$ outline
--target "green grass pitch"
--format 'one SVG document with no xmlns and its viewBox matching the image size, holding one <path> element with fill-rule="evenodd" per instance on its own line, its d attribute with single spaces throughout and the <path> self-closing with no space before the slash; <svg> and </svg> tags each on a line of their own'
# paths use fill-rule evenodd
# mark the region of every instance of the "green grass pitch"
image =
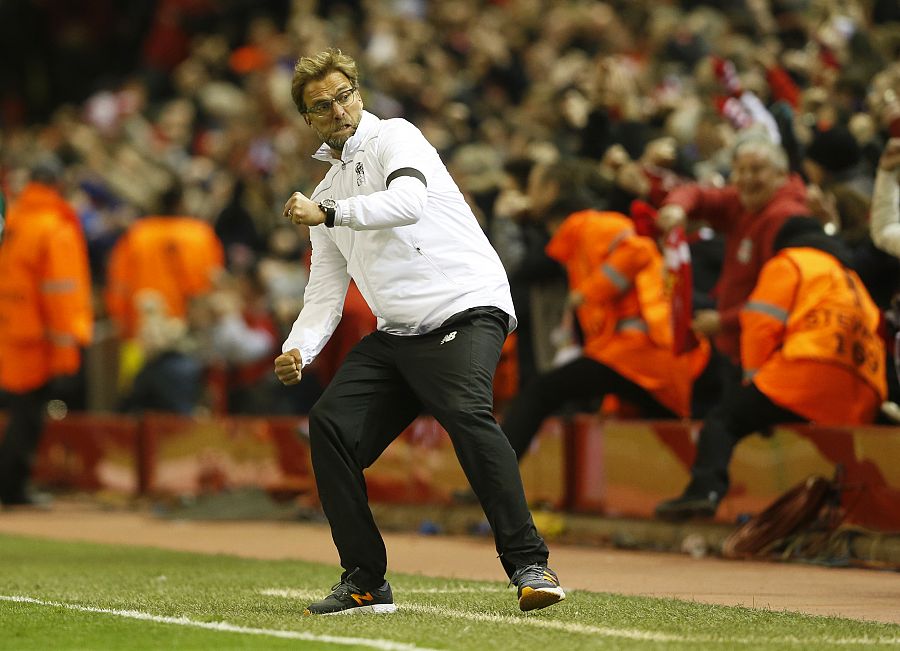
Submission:
<svg viewBox="0 0 900 651">
<path fill-rule="evenodd" d="M 30 651 L 103 649 L 128 650 L 161 649 L 374 649 L 402 651 L 425 649 L 483 650 L 536 649 L 574 650 L 579 649 L 877 649 L 900 648 L 900 626 L 732 607 L 570 590 L 567 600 L 547 609 L 523 615 L 517 608 L 514 590 L 499 581 L 492 583 L 438 579 L 398 574 L 389 575 L 399 609 L 396 614 L 325 617 L 302 616 L 307 601 L 323 596 L 338 578 L 339 568 L 294 561 L 267 561 L 129 547 L 51 541 L 0 535 L 0 650 Z"/>
</svg>

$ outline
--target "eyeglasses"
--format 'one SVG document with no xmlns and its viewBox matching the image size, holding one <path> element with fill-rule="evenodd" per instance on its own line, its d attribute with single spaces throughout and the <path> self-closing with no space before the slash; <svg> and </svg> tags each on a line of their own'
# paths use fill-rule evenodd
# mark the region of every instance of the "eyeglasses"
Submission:
<svg viewBox="0 0 900 651">
<path fill-rule="evenodd" d="M 330 113 L 332 109 L 332 103 L 337 103 L 340 107 L 345 107 L 350 105 L 354 99 L 357 88 L 353 87 L 342 92 L 332 99 L 322 101 L 315 104 L 311 107 L 307 109 L 303 112 L 318 117 L 323 117 Z"/>
</svg>

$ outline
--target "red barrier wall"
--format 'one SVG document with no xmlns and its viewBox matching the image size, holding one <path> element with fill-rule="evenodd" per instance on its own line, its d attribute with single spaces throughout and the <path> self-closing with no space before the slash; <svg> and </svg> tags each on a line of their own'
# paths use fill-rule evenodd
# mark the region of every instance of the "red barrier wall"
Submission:
<svg viewBox="0 0 900 651">
<path fill-rule="evenodd" d="M 132 494 L 196 494 L 243 486 L 259 486 L 273 493 L 316 495 L 308 450 L 305 418 L 214 417 L 202 419 L 152 413 L 143 417 L 76 413 L 48 424 L 35 467 L 35 481 L 46 486 L 87 490 L 109 490 Z M 602 420 L 591 416 L 578 416 L 570 420 L 548 418 L 520 467 L 529 501 L 563 509 L 613 516 L 650 517 L 657 502 L 679 494 L 687 482 L 693 454 L 697 423 Z M 812 426 L 783 426 L 770 437 L 750 436 L 737 447 L 731 466 L 732 488 L 716 518 L 726 522 L 761 510 L 784 492 L 813 473 L 831 477 L 839 463 L 845 470 L 843 502 L 848 522 L 881 531 L 900 532 L 900 427 L 827 428 Z M 418 418 L 366 472 L 371 500 L 398 503 L 451 503 L 455 494 L 469 489 L 445 431 L 431 417 Z"/>
</svg>

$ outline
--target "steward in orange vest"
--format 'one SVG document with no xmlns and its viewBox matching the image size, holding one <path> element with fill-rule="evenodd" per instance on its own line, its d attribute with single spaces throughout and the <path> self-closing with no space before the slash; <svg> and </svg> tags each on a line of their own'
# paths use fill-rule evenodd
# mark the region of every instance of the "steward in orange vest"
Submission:
<svg viewBox="0 0 900 651">
<path fill-rule="evenodd" d="M 32 180 L 11 203 L 0 241 L 0 388 L 13 396 L 9 406 L 9 421 L 0 449 L 0 502 L 6 505 L 31 503 L 26 487 L 43 427 L 43 414 L 52 380 L 75 375 L 81 366 L 81 349 L 91 341 L 93 322 L 91 284 L 86 243 L 77 215 L 52 185 L 58 172 L 44 165 L 32 173 Z"/>
<path fill-rule="evenodd" d="M 660 504 L 655 511 L 660 518 L 675 520 L 712 515 L 728 489 L 728 467 L 734 446 L 749 433 L 762 432 L 779 423 L 811 421 L 827 425 L 872 423 L 886 394 L 885 345 L 877 333 L 880 313 L 858 277 L 848 266 L 850 257 L 839 241 L 826 235 L 817 219 L 796 216 L 785 223 L 775 239 L 776 255 L 763 266 L 758 282 L 741 313 L 741 352 L 745 386 L 710 412 L 700 432 L 690 484 L 681 497 Z"/>
<path fill-rule="evenodd" d="M 584 338 L 583 355 L 569 363 L 540 375 L 519 393 L 506 411 L 503 428 L 519 458 L 524 454 L 544 418 L 569 401 L 597 399 L 612 394 L 634 404 L 646 418 L 676 418 L 689 416 L 692 384 L 695 375 L 691 355 L 676 356 L 673 351 L 671 304 L 665 290 L 663 259 L 653 239 L 637 235 L 629 218 L 619 213 L 585 209 L 547 222 L 553 236 L 546 248 L 547 254 L 561 263 L 567 271 L 570 289 L 570 304 L 574 307 Z"/>
<path fill-rule="evenodd" d="M 180 190 L 176 188 L 167 193 L 163 207 L 170 214 L 143 217 L 130 226 L 113 247 L 107 269 L 106 305 L 110 316 L 119 328 L 119 336 L 126 340 L 135 337 L 140 327 L 139 318 L 140 309 L 135 300 L 145 295 L 141 290 L 151 290 L 163 299 L 166 309 L 166 316 L 185 318 L 190 300 L 211 290 L 214 280 L 224 266 L 224 248 L 212 226 L 198 218 L 177 215 L 181 200 Z"/>
</svg>

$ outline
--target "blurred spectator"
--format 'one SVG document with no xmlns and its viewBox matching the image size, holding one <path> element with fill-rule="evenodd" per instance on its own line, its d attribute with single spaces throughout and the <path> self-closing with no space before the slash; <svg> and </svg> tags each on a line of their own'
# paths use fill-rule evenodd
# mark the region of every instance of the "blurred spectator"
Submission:
<svg viewBox="0 0 900 651">
<path fill-rule="evenodd" d="M 808 199 L 813 215 L 821 219 L 830 233 L 840 232 L 843 239 L 853 246 L 867 236 L 869 204 L 873 186 L 870 171 L 862 168 L 860 147 L 850 130 L 842 124 L 837 124 L 815 133 L 805 152 L 804 170 L 811 185 Z"/>
<path fill-rule="evenodd" d="M 607 56 L 600 59 L 596 64 L 592 98 L 593 107 L 586 119 L 578 154 L 600 160 L 612 145 L 620 145 L 630 158 L 638 158 L 651 137 L 652 129 L 642 114 L 641 97 L 633 62 L 623 57 Z"/>
<path fill-rule="evenodd" d="M 896 257 L 900 257 L 900 180 L 900 138 L 892 138 L 885 148 L 880 160 L 875 182 L 875 187 L 872 200 L 871 229 L 871 236 L 877 246 L 884 251 Z"/>
<path fill-rule="evenodd" d="M 860 277 L 874 301 L 882 309 L 887 308 L 895 292 L 900 290 L 900 262 L 876 247 L 870 236 L 869 220 L 874 183 L 872 170 L 868 170 L 861 158 L 860 148 L 850 130 L 839 123 L 815 134 L 806 151 L 804 167 L 811 185 L 806 189 L 809 212 L 824 223 L 828 232 L 835 234 L 849 246 L 852 256 L 852 267 Z"/>
<path fill-rule="evenodd" d="M 81 367 L 83 347 L 90 343 L 93 326 L 91 284 L 85 239 L 74 211 L 61 195 L 57 186 L 62 172 L 62 165 L 54 159 L 45 159 L 33 166 L 30 181 L 10 204 L 0 241 L 0 389 L 9 393 L 9 421 L 0 448 L 0 502 L 4 505 L 28 505 L 35 499 L 27 487 L 33 460 L 42 434 L 44 413 L 48 401 L 71 389 L 72 382 Z"/>
<path fill-rule="evenodd" d="M 661 503 L 656 510 L 657 517 L 673 520 L 714 515 L 729 487 L 728 468 L 733 450 L 740 440 L 754 432 L 766 433 L 774 424 L 810 421 L 825 425 L 871 424 L 886 393 L 883 340 L 878 336 L 879 312 L 856 274 L 849 268 L 850 256 L 841 241 L 825 234 L 820 223 L 813 217 L 793 217 L 785 222 L 773 242 L 774 255 L 761 270 L 758 283 L 741 311 L 741 351 L 745 383 L 708 414 L 700 433 L 689 485 L 680 497 Z"/>
<path fill-rule="evenodd" d="M 748 139 L 738 144 L 734 151 L 732 174 L 727 188 L 714 188 L 691 184 L 677 187 L 667 197 L 659 213 L 659 225 L 666 230 L 689 220 L 706 222 L 725 236 L 725 253 L 721 275 L 714 291 L 717 303 L 715 310 L 700 310 L 696 312 L 692 327 L 697 333 L 713 337 L 722 371 L 722 389 L 727 392 L 740 381 L 740 329 L 739 314 L 755 284 L 760 270 L 773 253 L 772 243 L 779 228 L 790 215 L 806 213 L 805 186 L 799 177 L 789 174 L 787 159 L 782 148 L 764 139 Z"/>
<path fill-rule="evenodd" d="M 500 256 L 509 277 L 512 297 L 519 323 L 513 335 L 515 339 L 518 383 L 517 390 L 523 388 L 539 373 L 551 369 L 557 348 L 552 341 L 552 333 L 559 323 L 563 312 L 567 290 L 564 270 L 559 263 L 548 256 L 545 249 L 550 236 L 543 218 L 546 211 L 566 190 L 540 171 L 546 167 L 547 163 L 536 163 L 526 157 L 507 162 L 505 180 L 494 206 L 492 241 Z M 580 178 L 567 179 L 568 187 L 579 186 Z"/>
<path fill-rule="evenodd" d="M 279 330 L 284 333 L 288 332 L 296 316 L 303 304 L 303 298 L 309 275 L 309 264 L 308 229 L 284 224 L 270 231 L 268 239 L 267 250 L 258 265 L 258 276 L 267 296 Z M 303 230 L 308 231 L 301 236 Z"/>
<path fill-rule="evenodd" d="M 221 280 L 217 289 L 200 301 L 210 313 L 206 334 L 209 360 L 224 372 L 223 383 L 224 400 L 223 411 L 230 413 L 244 413 L 263 414 L 276 412 L 271 396 L 272 389 L 278 387 L 271 374 L 271 361 L 278 355 L 281 336 L 255 268 L 250 268 L 243 273 Z"/>
<path fill-rule="evenodd" d="M 890 316 L 891 301 L 900 291 L 900 260 L 877 247 L 870 236 L 869 219 L 874 188 L 873 173 L 862 157 L 862 151 L 850 129 L 838 123 L 825 130 L 816 132 L 806 150 L 804 168 L 811 183 L 808 189 L 808 205 L 812 214 L 822 220 L 829 232 L 835 233 L 849 246 L 852 256 L 852 268 L 858 274 L 875 303 Z M 894 354 L 887 356 L 889 393 L 892 400 L 900 400 L 900 386 L 896 379 Z"/>
<path fill-rule="evenodd" d="M 886 146 L 879 162 L 872 202 L 871 225 L 871 236 L 876 246 L 890 255 L 900 258 L 900 183 L 897 178 L 900 174 L 900 138 L 892 138 Z M 898 383 L 900 382 L 900 330 L 900 292 L 893 296 L 892 304 L 886 315 L 893 352 L 893 364 Z M 900 276 L 894 279 L 900 283 Z"/>
<path fill-rule="evenodd" d="M 215 233 L 221 241 L 226 254 L 226 263 L 229 268 L 243 267 L 251 260 L 255 260 L 265 249 L 263 239 L 251 213 L 244 204 L 246 189 L 245 181 L 237 180 L 233 185 L 230 198 L 227 204 L 217 217 L 214 224 Z"/>
<path fill-rule="evenodd" d="M 148 313 L 155 318 L 187 319 L 191 302 L 211 291 L 224 266 L 224 252 L 221 243 L 209 223 L 182 214 L 183 201 L 182 186 L 174 180 L 172 185 L 162 198 L 160 214 L 145 216 L 133 223 L 114 245 L 108 262 L 105 295 L 107 312 L 122 343 L 118 368 L 120 390 L 127 392 L 135 375 L 146 361 L 139 337 L 142 328 L 141 317 L 149 312 L 143 311 L 139 302 L 151 290 L 162 301 L 158 311 L 163 317 L 157 317 L 154 310 Z M 162 358 L 157 364 L 168 360 Z"/>
<path fill-rule="evenodd" d="M 592 210 L 590 197 L 566 193 L 543 216 L 553 237 L 547 245 L 547 253 L 566 267 L 569 280 L 568 308 L 575 310 L 584 338 L 583 355 L 553 370 L 538 376 L 519 393 L 507 409 L 502 426 L 519 459 L 525 454 L 543 419 L 570 401 L 585 401 L 613 394 L 637 407 L 642 416 L 649 418 L 687 417 L 690 413 L 691 384 L 693 375 L 688 357 L 675 357 L 672 346 L 672 331 L 669 299 L 665 294 L 662 256 L 653 240 L 635 234 L 632 222 L 623 214 Z M 559 164 L 539 172 L 553 177 L 557 182 L 576 176 L 571 165 Z"/>
<path fill-rule="evenodd" d="M 163 297 L 166 316 L 185 318 L 190 300 L 210 291 L 217 276 L 223 270 L 224 254 L 221 242 L 210 225 L 196 218 L 183 215 L 181 186 L 175 181 L 164 197 L 161 214 L 146 216 L 134 223 L 116 244 L 111 253 L 108 270 L 106 301 L 108 311 L 124 340 L 134 337 L 139 327 L 137 310 L 134 300 L 141 290 L 154 289 Z"/>
<path fill-rule="evenodd" d="M 491 230 L 492 207 L 498 195 L 503 177 L 501 154 L 495 149 L 485 144 L 466 144 L 456 149 L 448 165 L 448 169 L 474 211 L 484 230 L 488 232 Z"/>
<path fill-rule="evenodd" d="M 199 358 L 184 350 L 187 325 L 183 319 L 167 316 L 163 297 L 153 290 L 141 290 L 136 302 L 141 313 L 138 341 L 142 355 L 142 362 L 129 390 L 119 404 L 119 411 L 138 413 L 149 411 L 169 412 L 187 415 L 194 414 L 202 402 L 204 382 L 204 367 Z"/>
</svg>

